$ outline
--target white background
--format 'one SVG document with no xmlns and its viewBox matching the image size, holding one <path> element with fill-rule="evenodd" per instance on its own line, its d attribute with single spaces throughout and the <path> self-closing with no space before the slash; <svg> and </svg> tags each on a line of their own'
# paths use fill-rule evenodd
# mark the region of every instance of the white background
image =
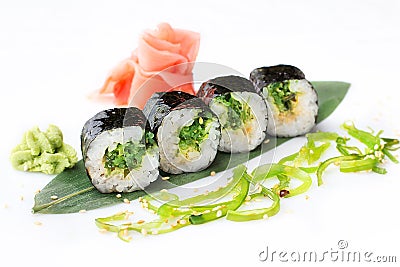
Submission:
<svg viewBox="0 0 400 267">
<path fill-rule="evenodd" d="M 127 209 L 139 211 L 137 203 L 70 215 L 32 215 L 31 210 L 35 191 L 47 184 L 54 177 L 42 174 L 21 173 L 12 169 L 9 162 L 9 152 L 19 141 L 24 131 L 38 124 L 43 130 L 51 123 L 58 125 L 64 132 L 65 141 L 79 151 L 79 136 L 83 123 L 96 112 L 110 106 L 89 101 L 87 95 L 101 86 L 109 70 L 118 62 L 128 56 L 136 46 L 139 35 L 145 28 L 155 28 L 159 22 L 169 22 L 173 27 L 190 29 L 201 33 L 201 42 L 198 60 L 226 65 L 247 75 L 255 67 L 285 63 L 301 67 L 309 80 L 335 80 L 351 82 L 352 86 L 344 101 L 332 115 L 317 127 L 321 130 L 338 131 L 340 124 L 347 120 L 353 120 L 357 126 L 385 130 L 385 136 L 400 137 L 398 93 L 399 89 L 400 1 L 194 1 L 51 1 L 0 1 L 0 66 L 1 84 L 0 112 L 2 121 L 0 144 L 0 193 L 0 259 L 2 263 L 24 266 L 65 266 L 89 264 L 93 266 L 138 265 L 163 266 L 272 265 L 258 260 L 259 253 L 267 247 L 279 251 L 336 250 L 338 239 L 347 240 L 351 251 L 371 251 L 378 255 L 395 255 L 400 262 L 399 198 L 400 178 L 399 165 L 387 163 L 388 175 L 379 175 L 370 173 L 342 174 L 332 167 L 324 176 L 325 184 L 318 188 L 314 184 L 307 194 L 282 201 L 281 213 L 268 220 L 243 223 L 233 223 L 223 219 L 205 225 L 188 227 L 167 235 L 144 237 L 134 234 L 132 243 L 126 244 L 111 234 L 99 234 L 93 219 Z M 277 148 L 276 155 L 281 157 L 295 152 L 304 142 L 301 137 Z M 43 226 L 34 225 L 38 220 Z"/>
</svg>

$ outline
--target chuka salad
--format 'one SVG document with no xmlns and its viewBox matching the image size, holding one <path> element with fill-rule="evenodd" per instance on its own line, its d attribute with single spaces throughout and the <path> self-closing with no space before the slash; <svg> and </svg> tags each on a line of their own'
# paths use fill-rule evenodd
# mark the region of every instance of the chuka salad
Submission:
<svg viewBox="0 0 400 267">
<path fill-rule="evenodd" d="M 295 196 L 307 192 L 312 184 L 312 176 L 316 175 L 319 187 L 323 183 L 322 176 L 325 170 L 332 164 L 338 165 L 341 172 L 373 171 L 379 174 L 386 174 L 386 169 L 382 167 L 387 158 L 396 164 L 399 160 L 391 153 L 399 148 L 399 140 L 381 137 L 382 131 L 375 134 L 356 128 L 353 123 L 346 123 L 341 126 L 350 136 L 361 143 L 365 148 L 347 145 L 350 139 L 333 132 L 320 132 L 306 134 L 307 142 L 299 151 L 282 159 L 278 162 L 259 166 L 249 173 L 245 166 L 239 165 L 233 171 L 233 177 L 226 185 L 214 191 L 181 200 L 178 196 L 165 190 L 139 198 L 142 207 L 157 215 L 158 219 L 148 222 L 141 221 L 133 224 L 128 218 L 134 213 L 128 212 L 122 212 L 109 217 L 96 219 L 96 225 L 105 231 L 116 232 L 123 241 L 131 241 L 130 231 L 135 231 L 145 235 L 150 234 L 154 235 L 171 232 L 186 226 L 206 223 L 224 217 L 228 220 L 241 222 L 246 221 L 263 219 L 273 216 L 279 212 L 281 199 Z M 245 209 L 242 204 L 258 198 L 269 199 L 267 207 L 254 209 Z M 330 147 L 333 142 L 340 155 L 320 161 Z M 262 184 L 268 179 L 276 179 L 277 183 L 269 188 Z M 119 225 L 112 224 L 116 221 L 127 221 Z M 296 186 L 293 186 L 292 180 L 297 180 Z M 220 199 L 228 199 L 221 202 Z"/>
</svg>

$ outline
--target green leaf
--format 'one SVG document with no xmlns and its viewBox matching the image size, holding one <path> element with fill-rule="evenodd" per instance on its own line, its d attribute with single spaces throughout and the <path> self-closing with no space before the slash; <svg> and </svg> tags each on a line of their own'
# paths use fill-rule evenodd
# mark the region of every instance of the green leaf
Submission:
<svg viewBox="0 0 400 267">
<path fill-rule="evenodd" d="M 146 194 L 144 191 L 139 191 L 122 194 L 122 198 L 117 198 L 115 194 L 103 194 L 98 192 L 92 185 L 86 173 L 82 160 L 80 160 L 74 168 L 65 170 L 64 172 L 58 175 L 35 196 L 35 203 L 32 211 L 36 213 L 58 214 L 79 212 L 81 210 L 89 210 L 121 203 L 126 199 L 133 200 Z M 249 153 L 237 154 L 231 154 L 218 152 L 215 160 L 211 166 L 205 170 L 194 173 L 188 173 L 176 175 L 167 175 L 170 177 L 169 182 L 178 186 L 209 176 L 211 171 L 219 172 L 236 166 L 260 155 L 291 139 L 292 138 L 271 138 L 271 142 L 263 144 Z M 350 83 L 332 81 L 334 82 L 312 82 L 318 94 L 319 110 L 317 122 L 320 122 L 329 116 L 336 108 L 344 98 L 350 86 Z M 52 196 L 58 196 L 56 200 L 52 200 Z M 154 183 L 163 183 L 159 180 Z"/>
</svg>

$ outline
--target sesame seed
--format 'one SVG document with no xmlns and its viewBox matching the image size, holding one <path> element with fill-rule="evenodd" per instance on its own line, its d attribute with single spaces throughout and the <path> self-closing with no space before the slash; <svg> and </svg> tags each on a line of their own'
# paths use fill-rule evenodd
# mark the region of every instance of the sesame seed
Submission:
<svg viewBox="0 0 400 267">
<path fill-rule="evenodd" d="M 216 217 L 221 217 L 222 215 L 222 211 L 220 210 L 218 210 L 216 214 Z"/>
<path fill-rule="evenodd" d="M 138 200 L 140 202 L 142 202 L 143 198 L 141 197 L 139 197 Z"/>
<path fill-rule="evenodd" d="M 106 233 L 108 231 L 105 229 L 99 229 L 99 232 L 102 233 Z"/>
<path fill-rule="evenodd" d="M 42 222 L 36 221 L 33 223 L 38 226 L 42 226 Z"/>
<path fill-rule="evenodd" d="M 266 139 L 266 141 L 265 139 L 263 143 L 266 144 L 270 142 L 270 139 Z"/>
<path fill-rule="evenodd" d="M 58 196 L 54 195 L 50 197 L 52 200 L 57 200 L 58 198 Z"/>
<path fill-rule="evenodd" d="M 165 180 L 169 180 L 171 178 L 167 176 L 165 177 L 160 178 L 165 181 Z"/>
<path fill-rule="evenodd" d="M 185 212 L 191 210 L 187 207 L 183 207 L 179 209 L 180 211 Z M 174 210 L 177 210 L 175 207 Z"/>
<path fill-rule="evenodd" d="M 378 150 L 379 149 L 379 145 L 377 144 L 374 145 L 374 150 Z"/>
<path fill-rule="evenodd" d="M 142 224 L 146 221 L 142 220 L 139 220 L 135 223 L 140 224 Z"/>
<path fill-rule="evenodd" d="M 179 219 L 179 224 L 183 225 L 187 223 L 188 222 L 184 219 L 180 220 Z"/>
<path fill-rule="evenodd" d="M 83 209 L 78 212 L 80 213 L 86 213 L 86 211 L 87 210 Z"/>
<path fill-rule="evenodd" d="M 161 189 L 160 192 L 165 193 L 169 192 L 168 191 L 167 189 Z"/>
<path fill-rule="evenodd" d="M 261 193 L 262 191 L 262 187 L 263 186 L 259 185 L 258 184 L 257 193 Z"/>
<path fill-rule="evenodd" d="M 198 192 L 198 188 L 196 188 L 192 191 L 197 192 Z"/>
<path fill-rule="evenodd" d="M 125 202 L 123 203 L 130 204 L 130 200 L 126 198 L 122 201 Z"/>
<path fill-rule="evenodd" d="M 35 195 L 41 192 L 41 190 L 39 189 L 35 191 Z"/>
<path fill-rule="evenodd" d="M 263 217 L 264 220 L 269 218 L 270 217 L 266 214 L 264 214 Z"/>
<path fill-rule="evenodd" d="M 383 153 L 380 151 L 375 151 L 374 156 L 375 154 L 375 157 L 379 158 L 383 157 Z"/>
<path fill-rule="evenodd" d="M 128 236 L 128 230 L 126 229 L 123 230 L 123 235 L 126 236 Z"/>
<path fill-rule="evenodd" d="M 122 197 L 121 194 L 117 194 L 116 196 L 117 198 L 121 198 Z"/>
<path fill-rule="evenodd" d="M 221 207 L 222 206 L 217 206 L 213 208 L 212 211 L 216 211 L 220 209 Z"/>
<path fill-rule="evenodd" d="M 147 230 L 143 228 L 141 231 L 142 235 L 146 236 L 147 234 Z"/>
<path fill-rule="evenodd" d="M 245 200 L 248 201 L 252 200 L 250 199 L 252 198 L 248 195 L 249 196 L 246 196 Z"/>
<path fill-rule="evenodd" d="M 155 214 L 157 213 L 153 210 L 149 210 L 150 213 Z"/>
<path fill-rule="evenodd" d="M 211 176 L 215 176 L 216 174 L 216 172 L 215 171 L 211 171 L 210 174 Z"/>
<path fill-rule="evenodd" d="M 20 196 L 20 200 L 23 201 L 24 200 L 24 196 Z"/>
<path fill-rule="evenodd" d="M 158 234 L 158 230 L 153 230 L 152 233 L 153 235 L 157 235 Z"/>
<path fill-rule="evenodd" d="M 308 194 L 307 196 L 306 194 L 305 199 L 308 200 L 309 198 Z"/>
</svg>

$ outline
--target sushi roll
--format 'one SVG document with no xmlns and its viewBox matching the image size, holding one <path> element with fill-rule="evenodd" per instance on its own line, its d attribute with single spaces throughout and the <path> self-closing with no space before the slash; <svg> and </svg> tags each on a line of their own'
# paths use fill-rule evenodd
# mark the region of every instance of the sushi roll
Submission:
<svg viewBox="0 0 400 267">
<path fill-rule="evenodd" d="M 305 134 L 309 132 L 314 126 L 316 122 L 318 111 L 318 99 L 317 94 L 311 83 L 305 79 L 304 73 L 299 69 L 293 66 L 287 65 L 279 65 L 275 66 L 258 68 L 252 71 L 250 75 L 250 79 L 259 93 L 263 95 L 267 103 L 269 114 L 269 121 L 267 131 L 269 135 L 281 137 L 291 137 Z"/>
<path fill-rule="evenodd" d="M 220 125 L 216 116 L 201 100 L 194 96 L 183 92 L 176 91 L 172 92 L 155 93 L 148 101 L 143 111 L 147 118 L 151 129 L 156 136 L 160 151 L 160 168 L 165 172 L 173 174 L 177 174 L 185 172 L 194 172 L 202 170 L 208 167 L 213 161 L 216 155 L 220 137 Z"/>
<path fill-rule="evenodd" d="M 268 115 L 266 106 L 263 97 L 256 92 L 254 86 L 248 79 L 237 76 L 224 76 L 212 79 L 202 84 L 197 94 L 210 108 L 218 117 L 221 125 L 221 139 L 219 147 L 219 151 L 234 153 L 248 152 L 254 149 L 264 141 L 268 122 Z"/>
<path fill-rule="evenodd" d="M 90 179 L 95 188 L 102 193 L 121 192 L 130 192 L 143 189 L 158 178 L 159 156 L 158 147 L 151 132 L 146 130 L 146 118 L 140 109 L 134 108 L 115 108 L 99 112 L 86 122 L 82 130 L 81 137 L 81 147 L 85 168 Z"/>
</svg>

